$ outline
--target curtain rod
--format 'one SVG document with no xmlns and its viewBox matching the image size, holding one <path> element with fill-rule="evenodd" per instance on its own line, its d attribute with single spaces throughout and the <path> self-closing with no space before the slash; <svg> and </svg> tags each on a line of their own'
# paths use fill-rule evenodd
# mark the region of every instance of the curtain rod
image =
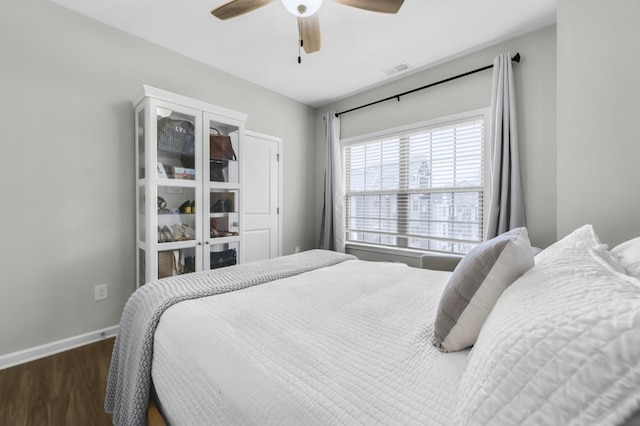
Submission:
<svg viewBox="0 0 640 426">
<path fill-rule="evenodd" d="M 334 114 L 337 117 L 350 112 L 371 106 L 380 103 L 394 99 L 400 101 L 400 97 L 438 85 L 444 83 L 460 78 L 479 72 L 492 68 L 493 68 L 493 64 L 486 66 L 470 71 L 436 82 L 408 91 L 401 93 L 376 101 Z M 521 58 L 519 53 L 517 53 L 512 57 L 512 61 L 519 63 Z"/>
</svg>

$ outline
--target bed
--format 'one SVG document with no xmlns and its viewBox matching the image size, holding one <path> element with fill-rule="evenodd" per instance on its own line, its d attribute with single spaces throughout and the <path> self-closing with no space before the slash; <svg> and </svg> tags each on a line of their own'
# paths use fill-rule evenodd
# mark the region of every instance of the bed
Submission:
<svg viewBox="0 0 640 426">
<path fill-rule="evenodd" d="M 484 319 L 473 318 L 473 343 L 468 345 L 469 328 L 462 327 L 463 339 L 449 340 L 471 308 L 448 328 L 449 336 L 436 342 L 445 301 L 452 298 L 451 283 L 463 276 L 460 270 L 471 268 L 473 279 L 495 280 L 496 266 L 482 276 L 481 266 L 463 260 L 455 272 L 420 269 L 392 263 L 365 262 L 348 255 L 317 250 L 265 261 L 166 279 L 142 286 L 130 299 L 124 311 L 112 359 L 105 406 L 116 424 L 144 424 L 148 401 L 152 392 L 166 422 L 173 425 L 229 424 L 403 424 L 455 425 L 460 424 L 634 424 L 640 405 L 640 281 L 624 268 L 638 260 L 611 253 L 599 242 L 592 227 L 586 225 L 534 257 L 522 261 L 525 272 L 508 279 L 501 275 L 499 281 L 510 281 L 489 306 Z M 512 265 L 518 262 L 501 253 L 503 263 Z M 520 254 L 532 249 L 523 243 Z"/>
</svg>

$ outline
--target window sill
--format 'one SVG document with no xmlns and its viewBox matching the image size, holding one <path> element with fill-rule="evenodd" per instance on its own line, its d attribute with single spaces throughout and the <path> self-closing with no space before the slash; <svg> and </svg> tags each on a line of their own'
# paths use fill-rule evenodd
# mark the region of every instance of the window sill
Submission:
<svg viewBox="0 0 640 426">
<path fill-rule="evenodd" d="M 381 254 L 385 254 L 404 257 L 420 259 L 422 255 L 432 253 L 438 253 L 440 252 L 424 251 L 400 248 L 384 247 L 374 245 L 364 244 L 350 242 L 345 244 L 347 250 L 351 249 L 355 250 L 371 252 Z"/>
</svg>

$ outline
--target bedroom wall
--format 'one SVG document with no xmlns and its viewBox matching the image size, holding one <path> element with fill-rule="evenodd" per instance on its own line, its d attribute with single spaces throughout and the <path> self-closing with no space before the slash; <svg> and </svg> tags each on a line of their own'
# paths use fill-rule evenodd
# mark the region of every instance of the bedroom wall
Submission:
<svg viewBox="0 0 640 426">
<path fill-rule="evenodd" d="M 509 51 L 513 54 L 520 52 L 522 59 L 520 64 L 514 64 L 521 165 L 526 207 L 526 217 L 532 244 L 543 248 L 556 240 L 556 26 L 551 26 L 460 57 L 373 89 L 346 98 L 318 110 L 316 117 L 316 154 L 318 158 L 316 173 L 316 239 L 319 234 L 322 206 L 324 166 L 324 129 L 323 114 L 330 110 L 341 111 L 412 89 L 490 64 L 496 55 Z M 341 119 L 342 138 L 346 138 L 457 113 L 490 106 L 491 98 L 492 71 L 486 71 L 403 97 L 400 102 L 391 101 L 343 115 Z M 364 259 L 374 260 L 389 259 L 388 256 L 357 250 L 349 251 Z M 393 259 L 417 266 L 419 259 L 394 255 Z"/>
<path fill-rule="evenodd" d="M 250 114 L 246 128 L 284 138 L 283 252 L 292 253 L 295 245 L 305 249 L 314 247 L 314 176 L 305 171 L 315 168 L 315 112 L 305 105 L 82 16 L 44 0 L 3 0 L 0 4 L 0 167 L 2 211 L 0 257 L 0 355 L 9 353 L 118 324 L 125 301 L 135 288 L 134 219 L 134 116 L 130 99 L 146 84 Z M 94 303 L 94 285 L 109 283 L 109 300 Z"/>
<path fill-rule="evenodd" d="M 587 2 L 578 0 L 559 0 L 557 9 L 558 31 L 558 216 L 558 239 L 585 223 L 591 223 L 603 242 L 614 245 L 640 234 L 640 168 L 637 163 L 640 156 L 640 137 L 635 124 L 640 120 L 640 57 L 638 53 L 640 2 L 636 0 L 592 0 Z"/>
</svg>

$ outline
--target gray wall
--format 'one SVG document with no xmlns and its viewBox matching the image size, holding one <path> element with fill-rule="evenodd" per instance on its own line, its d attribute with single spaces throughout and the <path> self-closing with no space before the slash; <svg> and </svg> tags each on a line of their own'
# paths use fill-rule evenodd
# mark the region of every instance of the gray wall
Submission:
<svg viewBox="0 0 640 426">
<path fill-rule="evenodd" d="M 2 209 L 0 257 L 0 355 L 118 324 L 126 300 L 135 288 L 134 175 L 133 109 L 129 100 L 146 84 L 250 114 L 246 128 L 284 138 L 283 252 L 292 253 L 295 245 L 305 249 L 314 247 L 314 176 L 306 171 L 315 169 L 314 111 L 307 106 L 82 16 L 44 0 L 3 0 L 0 4 L 0 167 Z M 109 283 L 109 300 L 93 302 L 94 284 Z"/>
<path fill-rule="evenodd" d="M 408 76 L 388 84 L 347 98 L 318 110 L 316 117 L 316 154 L 318 158 L 316 173 L 316 212 L 322 212 L 322 203 L 324 164 L 324 126 L 322 115 L 329 110 L 341 111 L 415 88 L 493 63 L 494 56 L 504 52 L 521 53 L 522 59 L 521 64 L 514 64 L 521 161 L 526 207 L 527 222 L 532 243 L 543 248 L 556 240 L 556 27 L 552 26 L 535 32 L 513 39 Z M 403 97 L 400 102 L 390 101 L 341 116 L 341 130 L 343 139 L 349 137 L 471 110 L 491 106 L 492 71 L 485 71 Z M 358 250 L 351 252 L 365 259 L 378 260 L 378 256 Z M 319 232 L 320 215 L 316 220 L 316 236 Z M 408 264 L 416 264 L 415 258 L 405 258 Z"/>
<path fill-rule="evenodd" d="M 592 223 L 602 241 L 613 245 L 640 234 L 640 137 L 636 125 L 640 119 L 640 57 L 638 45 L 640 41 L 640 1 L 636 0 L 559 0 L 557 9 L 558 29 L 558 208 L 557 213 L 558 239 L 585 223 Z"/>
</svg>

